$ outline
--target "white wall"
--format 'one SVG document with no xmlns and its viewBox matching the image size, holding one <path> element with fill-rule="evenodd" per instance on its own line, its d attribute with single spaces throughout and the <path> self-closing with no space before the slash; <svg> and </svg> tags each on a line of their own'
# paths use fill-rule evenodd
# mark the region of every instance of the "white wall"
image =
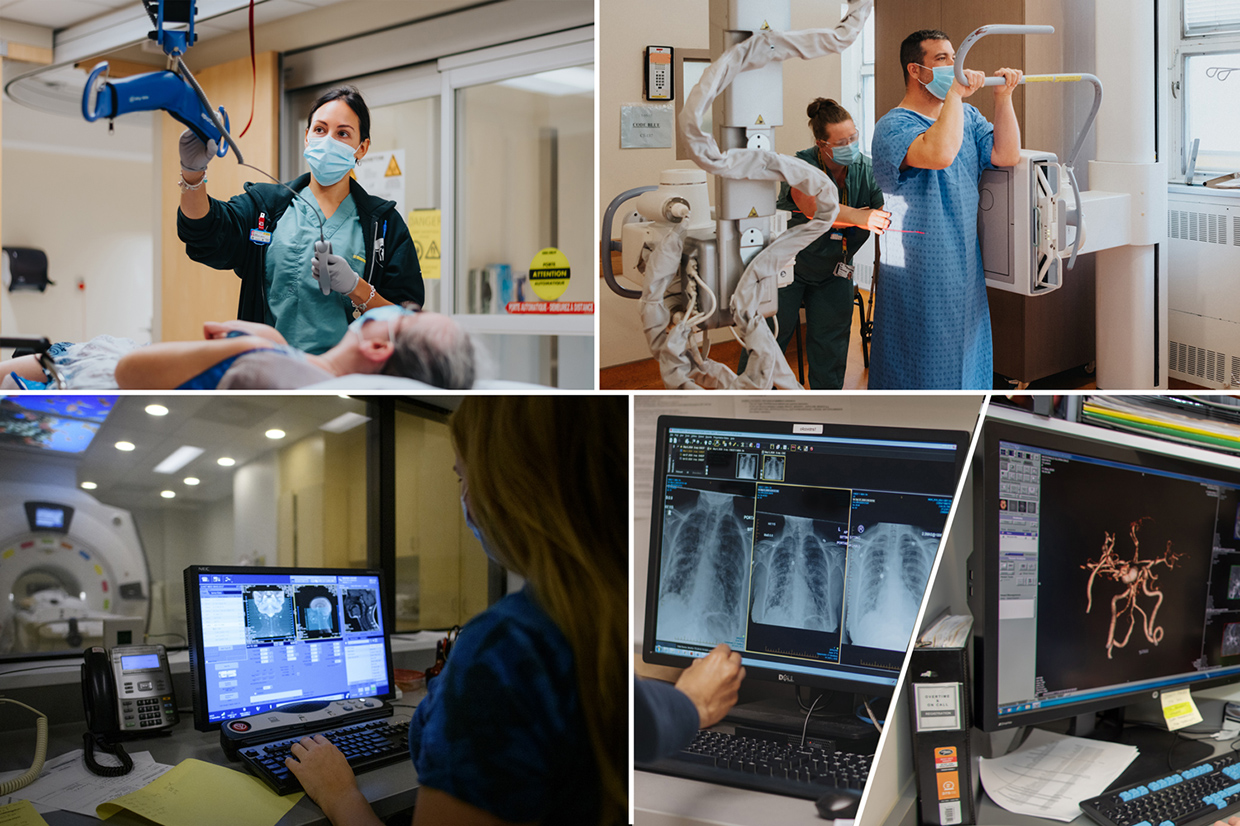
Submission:
<svg viewBox="0 0 1240 826">
<path fill-rule="evenodd" d="M 134 114 L 117 121 L 111 136 L 104 122 L 88 123 L 83 119 L 42 113 L 6 99 L 2 121 L 3 172 L 0 176 L 0 239 L 5 247 L 35 247 L 47 252 L 51 280 L 57 282 L 45 292 L 5 293 L 0 299 L 4 311 L 0 329 L 5 335 L 46 336 L 52 340 L 80 341 L 104 333 L 150 342 L 153 309 L 154 229 L 158 220 L 153 206 L 152 115 Z"/>
<path fill-rule="evenodd" d="M 233 490 L 232 505 L 234 517 L 234 533 L 229 564 L 258 564 L 275 565 L 277 558 L 277 512 L 279 489 L 276 452 L 272 452 L 237 469 L 233 476 Z"/>
<path fill-rule="evenodd" d="M 643 54 L 646 45 L 670 45 L 677 49 L 709 49 L 708 0 L 679 0 L 671 4 L 650 0 L 599 3 L 599 59 L 599 217 L 613 198 L 626 189 L 657 183 L 657 171 L 667 168 L 694 168 L 692 161 L 675 161 L 675 149 L 620 149 L 620 112 L 622 104 L 642 102 Z M 840 56 L 832 55 L 812 61 L 791 61 L 784 64 L 784 126 L 776 129 L 776 150 L 791 155 L 813 143 L 804 117 L 807 104 L 818 96 L 840 99 Z M 650 357 L 639 323 L 637 301 L 619 298 L 600 281 L 600 367 L 618 364 Z M 839 23 L 840 4 L 815 0 L 791 0 L 793 29 L 829 27 Z M 711 337 L 716 340 L 729 336 L 724 332 Z M 685 90 L 676 90 L 677 97 L 683 97 Z M 714 201 L 714 184 L 709 185 Z"/>
</svg>

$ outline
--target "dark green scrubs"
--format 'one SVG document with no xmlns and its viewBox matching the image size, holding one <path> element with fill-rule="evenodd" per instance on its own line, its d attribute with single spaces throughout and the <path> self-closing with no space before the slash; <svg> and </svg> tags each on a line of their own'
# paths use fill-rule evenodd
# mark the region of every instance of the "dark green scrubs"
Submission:
<svg viewBox="0 0 1240 826">
<path fill-rule="evenodd" d="M 809 365 L 809 380 L 811 389 L 841 389 L 844 381 L 850 335 L 854 290 L 854 280 L 834 275 L 837 263 L 852 263 L 852 256 L 870 236 L 869 230 L 849 227 L 831 229 L 801 251 L 795 261 L 793 282 L 779 290 L 777 342 L 782 353 L 792 338 L 802 303 L 806 310 L 806 347 Z M 841 203 L 859 209 L 883 207 L 883 194 L 875 182 L 870 159 L 861 154 L 847 169 Z M 788 184 L 782 183 L 777 208 L 792 211 L 789 228 L 804 224 L 809 220 L 792 201 Z M 819 158 L 818 147 L 814 146 L 796 153 L 797 157 L 827 172 Z M 747 362 L 748 352 L 742 354 L 739 367 L 743 373 Z"/>
</svg>

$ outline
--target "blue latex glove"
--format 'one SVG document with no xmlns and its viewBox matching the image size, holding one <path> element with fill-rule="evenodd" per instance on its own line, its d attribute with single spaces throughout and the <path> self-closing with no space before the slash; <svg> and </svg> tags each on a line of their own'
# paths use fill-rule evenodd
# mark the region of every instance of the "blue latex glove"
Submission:
<svg viewBox="0 0 1240 826">
<path fill-rule="evenodd" d="M 186 128 L 179 139 L 179 151 L 181 168 L 190 171 L 205 171 L 211 158 L 215 156 L 218 149 L 216 141 L 212 140 L 205 144 L 195 133 Z"/>
<path fill-rule="evenodd" d="M 331 253 L 331 243 L 319 240 L 315 245 L 315 254 L 312 260 L 312 273 L 325 296 L 333 291 L 345 294 L 351 293 L 361 279 L 349 266 L 345 259 Z"/>
</svg>

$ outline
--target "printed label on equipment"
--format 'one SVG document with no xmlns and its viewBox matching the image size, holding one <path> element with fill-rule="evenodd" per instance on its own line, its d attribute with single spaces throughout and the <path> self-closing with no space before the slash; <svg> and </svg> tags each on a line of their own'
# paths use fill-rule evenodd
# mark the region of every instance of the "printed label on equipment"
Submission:
<svg viewBox="0 0 1240 826">
<path fill-rule="evenodd" d="M 958 730 L 962 729 L 960 703 L 960 683 L 914 683 L 917 727 L 918 732 Z"/>
<path fill-rule="evenodd" d="M 960 796 L 958 773 L 957 771 L 936 772 L 936 781 L 938 789 L 938 799 L 941 801 L 954 800 L 958 800 Z"/>
<path fill-rule="evenodd" d="M 935 767 L 936 771 L 958 769 L 957 755 L 957 751 L 955 747 L 940 747 L 935 750 Z"/>
<path fill-rule="evenodd" d="M 953 801 L 951 802 L 944 802 L 939 804 L 940 823 L 944 826 L 955 826 L 962 822 L 962 807 L 960 801 Z"/>
</svg>

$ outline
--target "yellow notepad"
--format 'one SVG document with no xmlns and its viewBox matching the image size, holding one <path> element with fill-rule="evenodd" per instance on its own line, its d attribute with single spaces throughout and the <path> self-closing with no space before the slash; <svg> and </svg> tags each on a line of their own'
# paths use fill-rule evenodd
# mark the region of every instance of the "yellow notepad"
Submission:
<svg viewBox="0 0 1240 826">
<path fill-rule="evenodd" d="M 20 800 L 8 805 L 0 806 L 0 823 L 4 826 L 48 826 L 46 820 L 41 817 L 29 800 Z"/>
<path fill-rule="evenodd" d="M 227 801 L 227 821 L 235 826 L 273 826 L 302 798 L 303 792 L 279 797 L 257 778 L 225 767 L 193 759 L 187 759 L 143 788 L 98 806 L 95 812 L 103 820 L 123 811 L 133 813 L 164 826 L 217 826 L 221 821 L 221 801 Z"/>
</svg>

